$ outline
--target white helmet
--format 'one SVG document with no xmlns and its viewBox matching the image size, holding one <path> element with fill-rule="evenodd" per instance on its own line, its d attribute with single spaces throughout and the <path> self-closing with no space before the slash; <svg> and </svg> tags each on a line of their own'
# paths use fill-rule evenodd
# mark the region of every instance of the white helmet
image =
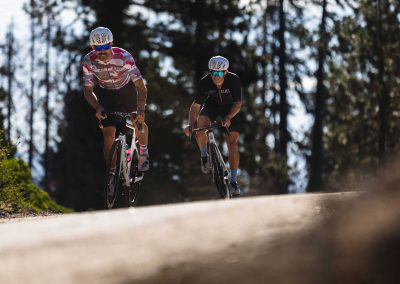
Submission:
<svg viewBox="0 0 400 284">
<path fill-rule="evenodd" d="M 218 55 L 213 57 L 209 60 L 208 66 L 210 70 L 220 71 L 224 71 L 228 69 L 229 67 L 229 61 L 224 57 Z"/>
<path fill-rule="evenodd" d="M 110 29 L 103 27 L 98 27 L 91 31 L 90 36 L 90 45 L 104 45 L 113 41 L 113 36 L 110 30 Z"/>
</svg>

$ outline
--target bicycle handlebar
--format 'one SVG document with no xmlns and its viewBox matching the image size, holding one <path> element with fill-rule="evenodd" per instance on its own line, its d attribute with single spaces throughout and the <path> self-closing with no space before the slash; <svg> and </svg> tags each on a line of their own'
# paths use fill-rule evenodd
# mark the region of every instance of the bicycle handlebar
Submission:
<svg viewBox="0 0 400 284">
<path fill-rule="evenodd" d="M 103 112 L 103 114 L 108 115 L 114 115 L 119 116 L 125 118 L 127 118 L 138 113 L 137 111 L 132 111 L 134 112 Z"/>
<path fill-rule="evenodd" d="M 201 128 L 196 128 L 191 130 L 192 133 L 194 133 L 205 130 L 210 130 L 218 128 L 224 128 L 224 130 L 228 136 L 230 135 L 230 131 L 229 131 L 228 127 L 223 126 L 223 121 L 221 120 L 217 121 L 212 122 L 210 125 L 209 125 L 205 127 Z"/>
<path fill-rule="evenodd" d="M 133 115 L 137 115 L 138 113 L 137 111 L 129 112 L 107 112 L 103 111 L 102 114 L 105 115 L 112 115 L 119 116 L 122 118 L 129 118 Z M 144 133 L 144 131 L 143 127 L 141 123 L 137 123 L 138 128 L 141 133 Z M 99 128 L 103 128 L 102 121 L 104 119 L 100 119 L 99 122 Z"/>
</svg>

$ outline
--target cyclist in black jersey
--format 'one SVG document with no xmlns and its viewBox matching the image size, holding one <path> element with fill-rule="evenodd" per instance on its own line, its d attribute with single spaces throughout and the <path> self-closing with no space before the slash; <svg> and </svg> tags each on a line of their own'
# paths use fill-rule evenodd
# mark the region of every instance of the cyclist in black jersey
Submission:
<svg viewBox="0 0 400 284">
<path fill-rule="evenodd" d="M 228 147 L 231 178 L 232 196 L 240 196 L 240 189 L 237 180 L 237 175 L 240 157 L 238 147 L 238 142 L 240 130 L 240 123 L 238 115 L 241 108 L 242 94 L 239 77 L 235 74 L 228 71 L 229 65 L 229 61 L 225 58 L 221 56 L 214 56 L 209 61 L 208 65 L 210 72 L 200 80 L 197 93 L 189 111 L 189 125 L 184 128 L 185 135 L 190 136 L 195 123 L 197 122 L 197 127 L 201 128 L 206 126 L 219 117 L 223 119 L 224 126 L 229 128 L 231 135 L 226 137 L 226 142 Z M 205 174 L 210 172 L 210 163 L 207 150 L 207 138 L 204 131 L 196 133 L 196 138 L 201 154 L 201 169 Z"/>
</svg>

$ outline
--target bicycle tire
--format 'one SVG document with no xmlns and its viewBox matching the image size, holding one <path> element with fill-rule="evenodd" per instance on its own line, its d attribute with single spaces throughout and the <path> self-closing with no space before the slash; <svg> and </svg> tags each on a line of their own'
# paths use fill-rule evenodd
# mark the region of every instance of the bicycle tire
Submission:
<svg viewBox="0 0 400 284">
<path fill-rule="evenodd" d="M 121 155 L 122 143 L 120 140 L 116 140 L 113 144 L 109 155 L 108 162 L 106 167 L 104 193 L 104 205 L 106 209 L 110 209 L 114 208 L 117 200 L 118 195 L 120 194 L 121 184 L 122 182 L 120 177 L 121 173 Z M 112 170 L 113 166 L 113 161 L 115 158 L 115 170 Z"/>
<path fill-rule="evenodd" d="M 211 161 L 213 169 L 213 179 L 214 183 L 216 186 L 219 194 L 221 198 L 226 199 L 230 198 L 229 187 L 224 176 L 224 169 L 221 163 L 224 163 L 224 161 L 221 161 L 217 151 L 219 151 L 216 145 L 214 144 L 210 144 L 209 149 L 211 157 Z"/>
<path fill-rule="evenodd" d="M 139 155 L 137 151 L 133 151 L 135 152 L 130 154 L 132 154 L 132 158 L 130 172 L 131 184 L 129 190 L 129 206 L 133 207 L 137 206 L 138 202 L 138 199 L 140 191 L 141 185 L 141 181 L 135 182 L 135 178 L 139 176 L 144 174 L 138 171 L 138 167 Z"/>
</svg>

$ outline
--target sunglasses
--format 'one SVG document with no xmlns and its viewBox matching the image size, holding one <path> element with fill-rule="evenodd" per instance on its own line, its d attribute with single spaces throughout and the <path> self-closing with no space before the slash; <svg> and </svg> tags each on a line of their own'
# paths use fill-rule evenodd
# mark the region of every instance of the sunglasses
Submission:
<svg viewBox="0 0 400 284">
<path fill-rule="evenodd" d="M 96 51 L 109 50 L 111 48 L 110 44 L 105 44 L 107 45 L 98 45 L 94 46 Z"/>
<path fill-rule="evenodd" d="M 214 71 L 212 70 L 210 71 L 212 76 L 222 77 L 223 76 L 225 72 L 223 71 Z"/>
</svg>

